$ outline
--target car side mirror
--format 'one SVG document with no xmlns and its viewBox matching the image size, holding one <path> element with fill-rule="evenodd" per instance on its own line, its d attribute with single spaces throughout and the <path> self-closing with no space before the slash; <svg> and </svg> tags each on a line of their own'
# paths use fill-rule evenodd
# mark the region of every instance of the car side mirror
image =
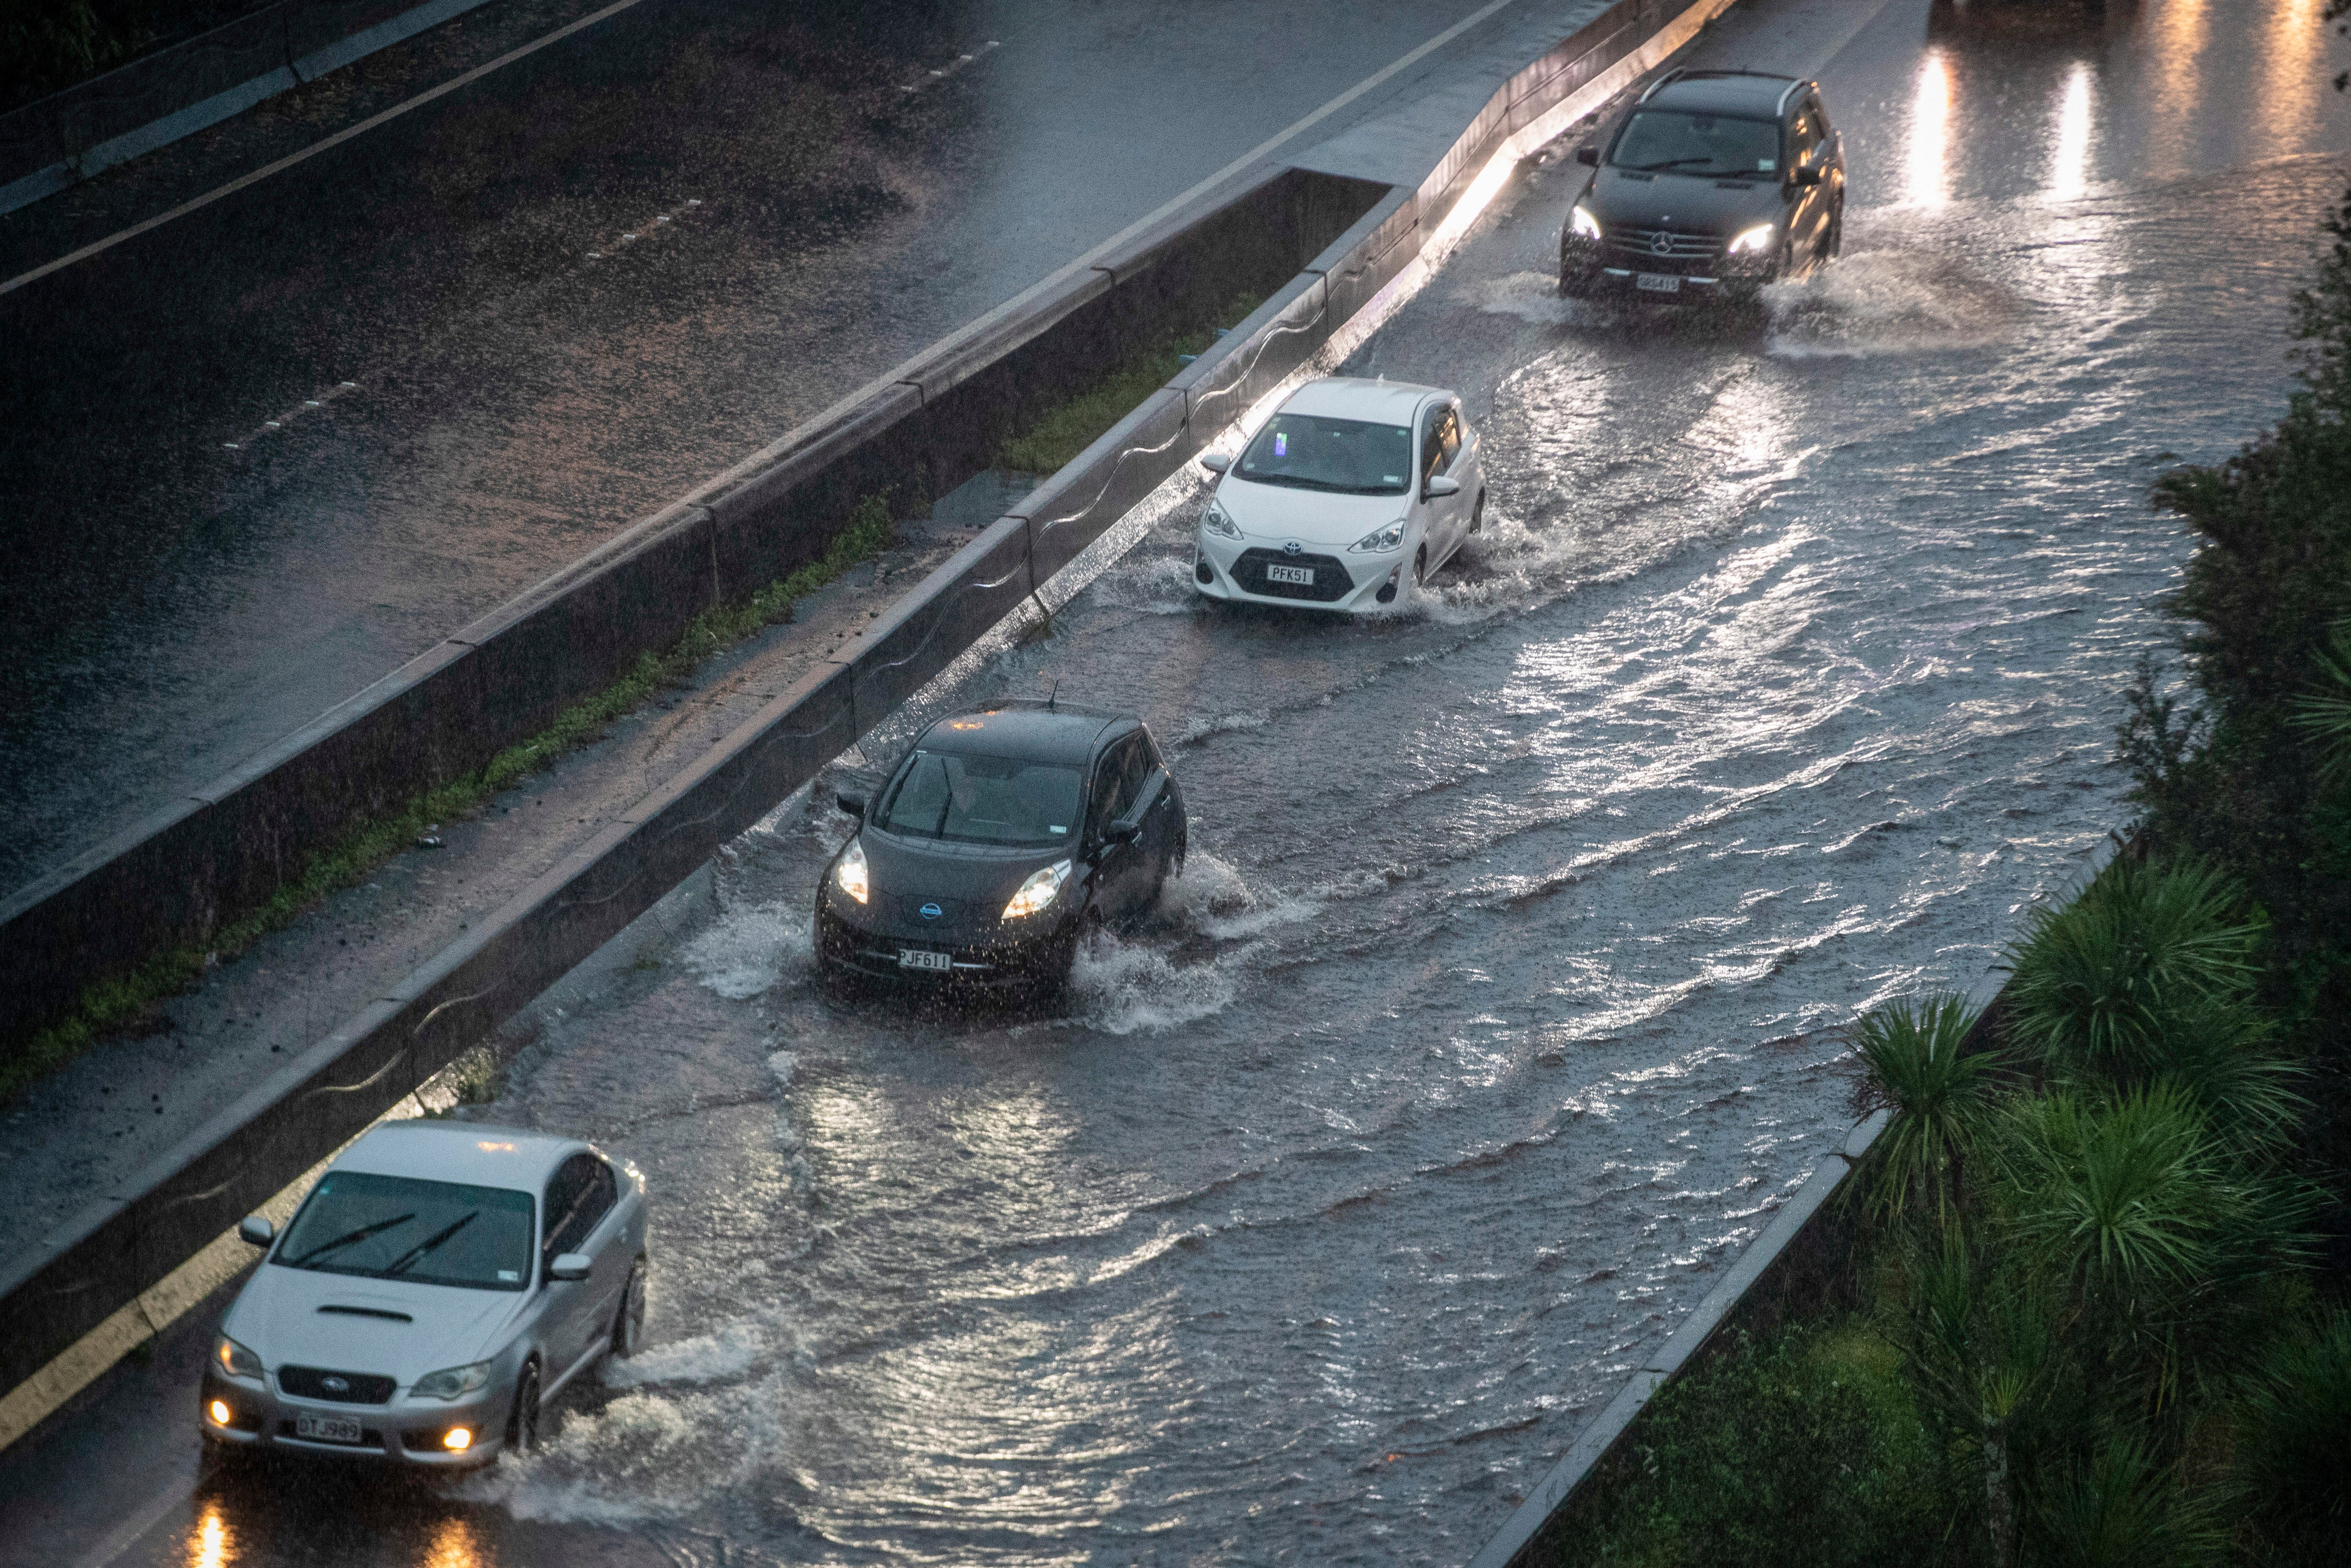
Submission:
<svg viewBox="0 0 2351 1568">
<path fill-rule="evenodd" d="M 1423 487 L 1424 498 L 1439 498 L 1458 494 L 1462 486 L 1457 478 L 1447 476 L 1434 476 L 1427 479 Z"/>
<path fill-rule="evenodd" d="M 866 810 L 866 801 L 864 797 L 847 793 L 837 793 L 836 803 L 840 810 L 862 820 Z"/>
<path fill-rule="evenodd" d="M 1588 145 L 1578 149 L 1575 154 L 1576 162 L 1585 166 L 1596 168 L 1600 161 L 1600 152 L 1598 147 Z"/>
<path fill-rule="evenodd" d="M 1221 475 L 1229 469 L 1232 460 L 1230 454 L 1210 450 L 1201 455 L 1198 460 L 1201 465 L 1209 472 Z"/>
<path fill-rule="evenodd" d="M 592 1269 L 592 1260 L 588 1255 L 577 1253 L 558 1254 L 549 1264 L 547 1273 L 549 1281 L 580 1281 L 589 1279 Z"/>
<path fill-rule="evenodd" d="M 1815 168 L 1800 168 L 1791 171 L 1790 181 L 1794 187 L 1806 189 L 1817 187 L 1823 183 L 1821 171 Z"/>
<path fill-rule="evenodd" d="M 1138 821 L 1122 820 L 1109 824 L 1102 834 L 1107 844 L 1126 844 L 1135 842 L 1142 834 L 1142 825 Z"/>
<path fill-rule="evenodd" d="M 239 1222 L 237 1232 L 241 1239 L 255 1247 L 267 1248 L 274 1239 L 274 1226 L 269 1220 L 259 1216 L 249 1216 Z"/>
</svg>

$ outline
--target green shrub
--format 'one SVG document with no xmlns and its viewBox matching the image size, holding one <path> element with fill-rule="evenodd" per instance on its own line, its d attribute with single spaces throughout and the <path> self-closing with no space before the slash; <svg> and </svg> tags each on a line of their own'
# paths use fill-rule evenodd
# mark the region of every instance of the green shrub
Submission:
<svg viewBox="0 0 2351 1568">
<path fill-rule="evenodd" d="M 1849 1319 L 1758 1341 L 1742 1335 L 1715 1357 L 1661 1391 L 1645 1414 L 1622 1468 L 1591 1483 L 1587 1500 L 1565 1533 L 1561 1563 L 1672 1568 L 1736 1564 L 1823 1568 L 1938 1557 L 1947 1512 L 1928 1438 L 1898 1372 L 1898 1354 L 1858 1320 Z"/>
<path fill-rule="evenodd" d="M 2246 1379 L 2237 1412 L 2237 1481 L 2249 1506 L 2260 1545 L 2255 1556 L 2280 1565 L 2351 1563 L 2351 1312 L 2338 1308 L 2278 1340 Z"/>
</svg>

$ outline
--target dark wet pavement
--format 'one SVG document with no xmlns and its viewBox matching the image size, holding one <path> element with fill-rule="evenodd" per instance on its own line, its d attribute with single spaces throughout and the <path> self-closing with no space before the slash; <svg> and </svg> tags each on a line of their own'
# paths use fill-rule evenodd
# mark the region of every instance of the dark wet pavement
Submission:
<svg viewBox="0 0 2351 1568">
<path fill-rule="evenodd" d="M 119 1563 L 1460 1563 L 1848 1124 L 1851 1084 L 1836 1028 L 1875 999 L 1931 985 L 1980 988 L 2029 901 L 2064 888 L 2126 810 L 2110 738 L 2133 661 L 2166 637 L 2148 608 L 2185 547 L 2144 497 L 2168 462 L 2221 456 L 2283 404 L 2286 312 L 2351 150 L 2316 17 L 2160 0 L 2036 32 L 2012 8 L 1889 2 L 1855 35 L 1850 8 L 1759 0 L 1701 45 L 1706 59 L 1819 72 L 1855 173 L 1844 259 L 1750 319 L 1613 314 L 1558 300 L 1549 274 L 1575 165 L 1523 170 L 1444 272 L 1345 368 L 1458 386 L 1488 437 L 1488 531 L 1426 597 L 1371 623 L 1196 607 L 1186 589 L 1196 482 L 1166 487 L 1134 548 L 1056 614 L 1053 638 L 997 655 L 868 744 L 878 759 L 925 717 L 988 692 L 1045 688 L 1135 705 L 1167 744 L 1193 810 L 1193 862 L 1150 925 L 1087 956 L 1063 1014 L 958 1016 L 824 997 L 808 974 L 808 898 L 844 821 L 798 798 L 723 858 L 714 921 L 555 1014 L 486 1114 L 595 1135 L 649 1172 L 662 1249 L 650 1350 L 568 1405 L 546 1453 L 444 1494 L 379 1496 L 270 1473 L 164 1493 Z M 73 1448 L 70 1421 L 51 1440 L 100 1466 L 191 1445 L 185 1430 Z M 43 1475 L 40 1455 L 9 1454 L 0 1489 Z"/>
<path fill-rule="evenodd" d="M 1473 10 L 1374 4 L 1334 31 L 1298 0 L 1243 0 L 1180 14 L 1028 0 L 871 8 L 823 30 L 747 0 L 653 0 L 271 179 L 0 298 L 0 887 L 18 886 L 221 773 L 956 327 L 1005 299 Z M 0 271 L 12 277 L 146 212 L 101 190 L 0 223 Z M 157 209 L 205 183 L 195 162 L 144 194 Z M 274 155 L 301 137 L 276 121 L 241 129 Z M 1508 7 L 1458 47 L 1523 22 Z M 926 74 L 970 50 L 982 57 L 942 82 Z M 569 17 L 555 0 L 533 0 L 550 25 Z"/>
</svg>

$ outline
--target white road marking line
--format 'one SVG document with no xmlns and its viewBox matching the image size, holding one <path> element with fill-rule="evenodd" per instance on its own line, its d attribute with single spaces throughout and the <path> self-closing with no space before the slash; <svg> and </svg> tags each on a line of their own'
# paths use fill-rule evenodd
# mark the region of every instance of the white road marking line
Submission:
<svg viewBox="0 0 2351 1568">
<path fill-rule="evenodd" d="M 618 0 L 607 6 L 298 152 L 248 173 L 157 215 L 97 241 L 0 284 L 1 296 L 220 200 L 407 113 L 601 21 L 641 4 L 643 0 Z"/>
<path fill-rule="evenodd" d="M 193 1497 L 193 1486 L 183 1477 L 170 1489 L 155 1497 L 109 1535 L 81 1563 L 78 1568 L 108 1568 L 141 1538 L 162 1520 L 172 1510 L 188 1502 Z"/>
</svg>

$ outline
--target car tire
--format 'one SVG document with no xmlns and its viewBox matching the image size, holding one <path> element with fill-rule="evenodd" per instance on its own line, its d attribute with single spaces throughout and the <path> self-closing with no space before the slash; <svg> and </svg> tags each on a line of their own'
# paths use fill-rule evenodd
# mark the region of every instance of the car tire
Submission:
<svg viewBox="0 0 2351 1568">
<path fill-rule="evenodd" d="M 1485 492 L 1481 489 L 1473 505 L 1472 516 L 1467 529 L 1468 534 L 1478 534 L 1481 532 L 1483 506 L 1486 498 Z"/>
<path fill-rule="evenodd" d="M 1820 251 L 1820 259 L 1824 262 L 1834 259 L 1841 254 L 1844 204 L 1841 200 L 1833 210 Z"/>
<path fill-rule="evenodd" d="M 1416 554 L 1414 565 L 1414 582 L 1416 589 L 1425 586 L 1427 565 L 1427 550 L 1425 541 L 1420 547 Z"/>
<path fill-rule="evenodd" d="M 641 1256 L 632 1263 L 610 1336 L 610 1354 L 616 1359 L 630 1359 L 642 1347 L 646 1301 L 647 1273 L 645 1261 Z"/>
<path fill-rule="evenodd" d="M 506 1446 L 508 1451 L 517 1454 L 529 1454 L 538 1447 L 541 1412 L 540 1396 L 541 1383 L 538 1364 L 535 1359 L 527 1363 L 518 1383 L 506 1433 Z"/>
</svg>

